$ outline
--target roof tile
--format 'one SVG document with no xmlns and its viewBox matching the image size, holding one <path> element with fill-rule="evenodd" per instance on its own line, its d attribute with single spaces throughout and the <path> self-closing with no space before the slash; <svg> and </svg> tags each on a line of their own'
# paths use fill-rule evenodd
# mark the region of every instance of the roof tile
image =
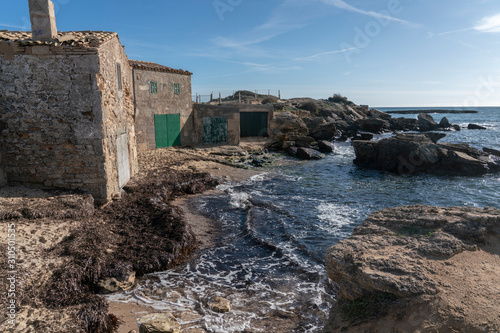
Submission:
<svg viewBox="0 0 500 333">
<path fill-rule="evenodd" d="M 191 75 L 194 73 L 180 69 L 176 69 L 161 65 L 151 62 L 132 60 L 128 60 L 130 64 L 133 68 L 138 69 L 156 71 L 172 73 L 184 75 Z"/>
<path fill-rule="evenodd" d="M 118 34 L 114 32 L 94 31 L 82 31 L 58 32 L 58 38 L 48 41 L 44 41 L 34 40 L 30 31 L 16 31 L 0 30 L 0 43 L 17 43 L 21 46 L 42 45 L 56 45 L 54 46 L 62 45 L 83 46 L 96 47 L 118 36 Z"/>
</svg>

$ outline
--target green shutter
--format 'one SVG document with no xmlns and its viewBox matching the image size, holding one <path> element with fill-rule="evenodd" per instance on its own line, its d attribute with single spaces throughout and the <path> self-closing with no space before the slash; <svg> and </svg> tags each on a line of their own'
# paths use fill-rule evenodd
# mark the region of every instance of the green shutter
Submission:
<svg viewBox="0 0 500 333">
<path fill-rule="evenodd" d="M 162 148 L 176 146 L 181 146 L 180 125 L 180 114 L 167 115 L 155 115 L 154 119 L 155 121 L 155 126 L 156 148 Z"/>
<path fill-rule="evenodd" d="M 153 94 L 157 94 L 158 92 L 157 82 L 151 81 L 150 84 L 150 92 Z"/>
<path fill-rule="evenodd" d="M 268 136 L 268 113 L 264 112 L 240 112 L 240 133 L 241 137 L 264 137 Z"/>
<path fill-rule="evenodd" d="M 174 86 L 174 94 L 179 95 L 180 95 L 181 91 L 180 93 L 180 85 L 179 83 L 175 83 Z"/>
<path fill-rule="evenodd" d="M 167 115 L 167 119 L 168 141 L 168 145 L 169 147 L 174 146 L 180 146 L 181 144 L 180 129 L 180 114 L 174 114 L 172 115 Z"/>
<path fill-rule="evenodd" d="M 167 132 L 168 134 L 167 128 L 167 124 L 166 115 L 155 115 L 154 120 L 155 118 L 155 128 L 156 146 L 157 148 L 161 148 L 168 147 L 168 141 Z"/>
</svg>

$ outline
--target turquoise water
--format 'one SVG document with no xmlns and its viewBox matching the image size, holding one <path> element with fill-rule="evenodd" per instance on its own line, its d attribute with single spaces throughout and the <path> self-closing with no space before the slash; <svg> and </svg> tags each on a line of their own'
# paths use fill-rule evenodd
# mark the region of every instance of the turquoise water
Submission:
<svg viewBox="0 0 500 333">
<path fill-rule="evenodd" d="M 359 168 L 353 165 L 354 153 L 350 143 L 336 143 L 336 153 L 314 162 L 296 162 L 292 165 L 271 168 L 243 183 L 220 185 L 221 195 L 198 197 L 194 203 L 200 211 L 213 219 L 223 233 L 220 245 L 203 253 L 188 266 L 177 270 L 156 274 L 160 282 L 148 281 L 137 288 L 147 293 L 160 287 L 176 291 L 182 295 L 175 303 L 156 298 L 153 305 L 160 309 L 193 308 L 203 317 L 195 326 L 204 328 L 210 332 L 239 332 L 246 330 L 267 332 L 261 323 L 275 314 L 278 310 L 299 321 L 293 330 L 283 328 L 283 332 L 320 332 L 335 298 L 335 289 L 326 276 L 325 265 L 325 250 L 350 235 L 353 229 L 373 211 L 388 207 L 417 204 L 444 206 L 490 206 L 500 208 L 500 174 L 481 177 L 449 177 L 421 175 L 407 177 Z M 468 123 L 476 123 L 489 128 L 483 131 L 448 132 L 444 142 L 468 143 L 478 148 L 487 147 L 500 149 L 500 108 L 478 108 L 479 114 L 445 114 L 433 115 L 438 122 L 445 115 L 450 121 L 466 127 Z M 203 300 L 214 294 L 230 299 L 235 310 L 223 316 L 212 313 L 203 306 Z M 131 295 L 122 295 L 124 300 Z"/>
</svg>

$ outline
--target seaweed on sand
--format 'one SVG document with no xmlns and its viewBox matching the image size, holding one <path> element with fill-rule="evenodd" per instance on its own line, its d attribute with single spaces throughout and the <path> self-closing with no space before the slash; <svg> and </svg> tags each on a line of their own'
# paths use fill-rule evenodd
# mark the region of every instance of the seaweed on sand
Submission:
<svg viewBox="0 0 500 333">
<path fill-rule="evenodd" d="M 51 278 L 42 286 L 32 287 L 29 296 L 24 301 L 34 304 L 40 300 L 47 308 L 58 309 L 69 307 L 78 307 L 77 316 L 80 326 L 88 332 L 106 333 L 115 331 L 119 323 L 114 315 L 108 314 L 107 303 L 101 296 L 96 295 L 99 280 L 111 277 L 122 276 L 134 270 L 137 276 L 152 272 L 169 269 L 183 260 L 196 248 L 196 239 L 189 226 L 183 217 L 181 210 L 170 204 L 175 198 L 183 195 L 200 193 L 217 185 L 217 181 L 207 174 L 166 170 L 159 174 L 131 182 L 121 200 L 113 202 L 104 209 L 96 211 L 92 216 L 83 218 L 80 226 L 58 244 L 51 249 L 52 253 L 65 258 L 64 263 L 52 273 Z"/>
</svg>

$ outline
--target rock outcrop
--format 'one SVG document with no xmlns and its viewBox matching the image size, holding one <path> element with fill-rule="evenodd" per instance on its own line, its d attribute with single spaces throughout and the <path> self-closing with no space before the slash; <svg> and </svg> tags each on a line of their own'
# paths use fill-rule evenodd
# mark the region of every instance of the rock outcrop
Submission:
<svg viewBox="0 0 500 333">
<path fill-rule="evenodd" d="M 322 153 L 316 150 L 307 148 L 299 147 L 295 153 L 297 157 L 303 160 L 319 160 L 323 158 L 324 156 Z"/>
<path fill-rule="evenodd" d="M 436 123 L 432 116 L 429 114 L 427 114 L 422 113 L 418 115 L 417 122 L 420 131 L 431 131 L 438 130 L 440 127 L 438 123 Z"/>
<path fill-rule="evenodd" d="M 500 288 L 500 210 L 492 208 L 406 206 L 381 210 L 374 213 L 355 229 L 352 236 L 329 249 L 326 256 L 328 276 L 339 285 L 338 299 L 332 310 L 324 332 L 462 332 L 472 333 L 500 331 Z"/>
<path fill-rule="evenodd" d="M 318 141 L 318 147 L 320 152 L 323 153 L 333 153 L 335 149 L 335 147 L 333 143 L 328 141 L 323 140 L 319 140 L 321 141 Z"/>
<path fill-rule="evenodd" d="M 333 140 L 335 136 L 336 130 L 335 125 L 331 123 L 327 123 L 323 118 L 316 117 L 303 119 L 289 112 L 284 112 L 276 115 L 270 125 L 273 142 L 268 148 L 286 151 L 291 156 L 306 160 L 315 159 L 320 159 L 325 156 L 319 152 L 319 145 L 317 140 Z"/>
<path fill-rule="evenodd" d="M 320 150 L 318 141 L 345 141 L 349 139 L 356 140 L 371 140 L 374 134 L 399 131 L 418 131 L 422 132 L 441 131 L 459 131 L 461 126 L 452 124 L 445 116 L 438 124 L 430 114 L 422 113 L 418 115 L 418 119 L 412 118 L 394 118 L 390 115 L 375 109 L 370 109 L 366 106 L 358 106 L 353 103 L 342 104 L 325 101 L 317 101 L 313 104 L 316 105 L 315 111 L 298 109 L 292 112 L 286 112 L 276 113 L 270 125 L 270 136 L 273 142 L 269 145 L 270 149 L 285 151 L 296 158 L 297 148 Z"/>
<path fill-rule="evenodd" d="M 485 130 L 488 128 L 475 124 L 469 124 L 467 128 L 470 130 Z"/>
<path fill-rule="evenodd" d="M 355 164 L 362 166 L 404 175 L 409 175 L 422 172 L 443 175 L 453 175 L 474 176 L 500 171 L 500 159 L 494 155 L 471 147 L 467 144 L 437 143 L 446 134 L 438 133 L 429 133 L 425 134 L 401 134 L 377 142 L 369 141 L 352 141 L 356 156 Z"/>
</svg>

